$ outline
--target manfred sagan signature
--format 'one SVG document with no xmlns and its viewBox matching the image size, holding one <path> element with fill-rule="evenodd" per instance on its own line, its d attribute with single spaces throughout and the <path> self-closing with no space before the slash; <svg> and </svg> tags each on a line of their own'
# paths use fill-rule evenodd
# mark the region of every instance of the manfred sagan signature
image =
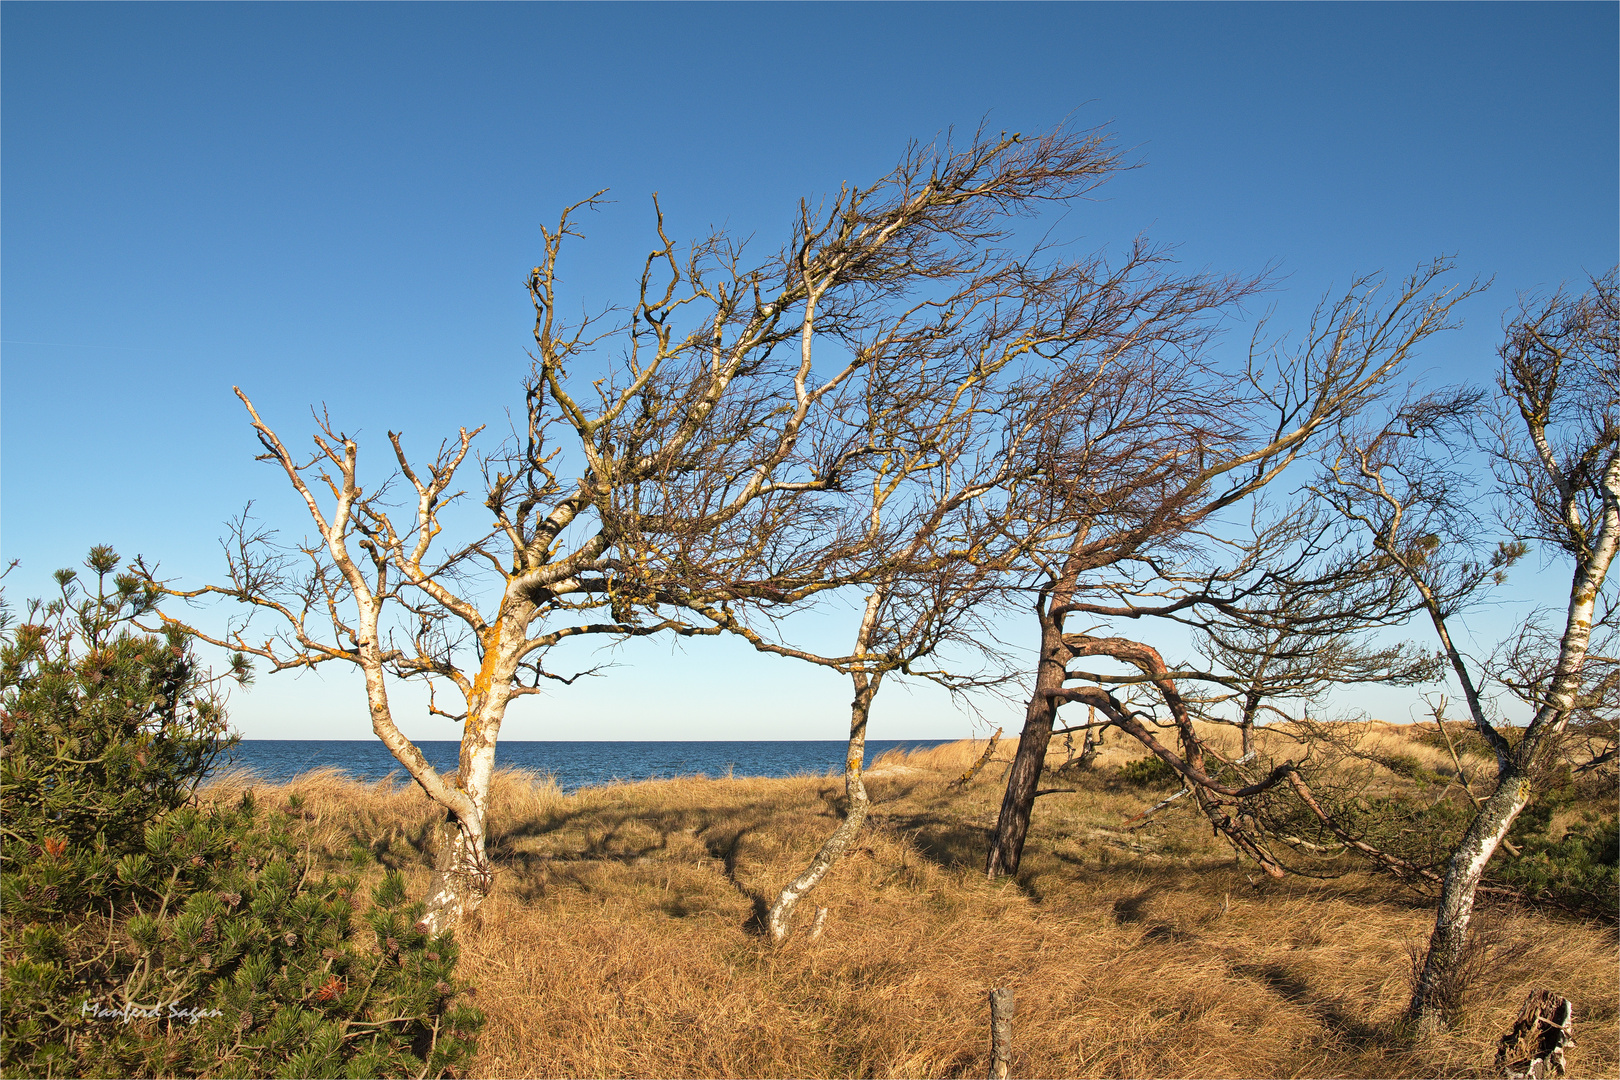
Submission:
<svg viewBox="0 0 1620 1080">
<path fill-rule="evenodd" d="M 167 1018 L 172 1019 L 183 1019 L 195 1024 L 201 1019 L 223 1016 L 222 1010 L 210 1008 L 187 1007 L 176 1001 L 158 1003 L 149 1007 L 130 1003 L 117 1008 L 99 1005 L 86 1000 L 81 1006 L 80 1016 L 98 1020 L 113 1020 L 123 1023 L 139 1020 Z"/>
</svg>

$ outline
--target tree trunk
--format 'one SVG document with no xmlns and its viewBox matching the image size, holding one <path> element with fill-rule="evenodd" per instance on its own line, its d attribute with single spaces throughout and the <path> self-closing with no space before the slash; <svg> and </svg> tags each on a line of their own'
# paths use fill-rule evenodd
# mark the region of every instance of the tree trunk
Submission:
<svg viewBox="0 0 1620 1080">
<path fill-rule="evenodd" d="M 785 887 L 767 913 L 766 928 L 773 944 L 781 944 L 789 934 L 791 916 L 799 902 L 822 881 L 832 867 L 849 849 L 869 813 L 870 803 L 863 777 L 865 738 L 871 703 L 882 679 L 881 673 L 870 676 L 857 672 L 852 677 L 856 690 L 852 705 L 851 733 L 847 752 L 845 781 L 848 804 L 844 819 L 824 843 L 808 867 Z"/>
<path fill-rule="evenodd" d="M 483 661 L 465 717 L 454 789 L 464 797 L 466 808 L 460 812 L 449 806 L 440 830 L 435 872 L 429 887 L 426 911 L 416 928 L 434 934 L 451 930 L 481 905 L 493 887 L 493 870 L 486 849 L 488 807 L 499 732 L 511 695 L 512 679 L 519 656 L 517 644 L 523 641 L 523 620 L 507 613 L 489 630 Z"/>
<path fill-rule="evenodd" d="M 1042 649 L 1034 691 L 1027 706 L 1025 723 L 1008 777 L 1007 786 L 986 864 L 987 877 L 1016 873 L 1020 861 L 1055 719 L 1057 696 L 1063 689 L 1067 656 L 1059 624 L 1044 610 L 1040 614 L 1042 626 Z"/>
<path fill-rule="evenodd" d="M 1088 726 L 1085 735 L 1082 751 L 1078 761 L 1078 767 L 1083 770 L 1089 770 L 1093 765 L 1102 747 L 1104 735 L 1106 731 L 1105 727 Z M 1091 706 L 1088 720 L 1088 724 L 1095 724 L 1095 708 Z"/>
<path fill-rule="evenodd" d="M 1577 567 L 1558 659 L 1548 690 L 1520 743 L 1507 758 L 1495 791 L 1484 801 L 1453 856 L 1444 879 L 1436 924 L 1408 1013 L 1420 1031 L 1432 1031 L 1445 1023 L 1447 1008 L 1453 1002 L 1474 896 L 1485 867 L 1533 791 L 1531 772 L 1544 744 L 1564 732 L 1574 706 L 1589 645 L 1595 602 L 1620 541 L 1620 514 L 1607 507 L 1592 557 Z M 1609 477 L 1620 475 L 1619 456 L 1610 464 Z M 1483 713 L 1475 710 L 1475 718 L 1484 728 Z M 1458 662 L 1459 675 L 1466 671 Z"/>
<path fill-rule="evenodd" d="M 1458 983 L 1476 891 L 1487 863 L 1528 801 L 1530 782 L 1516 767 L 1502 781 L 1495 792 L 1487 798 L 1454 852 L 1445 876 L 1434 930 L 1408 1013 L 1423 1033 L 1432 1032 L 1444 1024 L 1462 989 Z"/>
<path fill-rule="evenodd" d="M 1032 811 L 1050 740 L 1055 709 L 1050 698 L 1038 697 L 1030 703 L 1007 785 L 986 867 L 987 876 L 992 879 L 1003 873 L 1016 873 L 1028 831 Z"/>
<path fill-rule="evenodd" d="M 1246 698 L 1241 716 L 1241 760 L 1249 760 L 1254 752 L 1254 741 L 1255 719 L 1261 700 L 1259 694 L 1252 691 Z"/>
<path fill-rule="evenodd" d="M 483 820 L 464 822 L 452 811 L 447 813 L 445 822 L 440 826 L 435 871 L 429 887 L 426 911 L 416 924 L 418 930 L 435 935 L 453 929 L 488 897 L 494 874 L 486 856 Z"/>
</svg>

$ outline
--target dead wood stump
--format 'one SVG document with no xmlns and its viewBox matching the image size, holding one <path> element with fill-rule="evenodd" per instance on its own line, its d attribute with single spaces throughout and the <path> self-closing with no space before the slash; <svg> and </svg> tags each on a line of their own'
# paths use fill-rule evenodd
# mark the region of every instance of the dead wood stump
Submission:
<svg viewBox="0 0 1620 1080">
<path fill-rule="evenodd" d="M 1565 1049 L 1576 1045 L 1572 1036 L 1573 1008 L 1568 1000 L 1544 989 L 1533 991 L 1528 995 L 1511 1030 L 1499 1040 L 1496 1061 L 1497 1069 L 1510 1080 L 1543 1080 L 1547 1077 L 1562 1077 L 1566 1075 Z"/>
<path fill-rule="evenodd" d="M 995 733 L 989 740 L 985 749 L 979 759 L 960 777 L 949 785 L 953 788 L 964 787 L 972 781 L 988 762 L 994 753 L 1001 736 L 1003 728 L 998 727 Z"/>
</svg>

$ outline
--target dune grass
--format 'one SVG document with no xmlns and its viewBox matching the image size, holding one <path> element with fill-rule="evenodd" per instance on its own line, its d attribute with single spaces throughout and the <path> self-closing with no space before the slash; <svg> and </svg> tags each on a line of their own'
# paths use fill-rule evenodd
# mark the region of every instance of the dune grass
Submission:
<svg viewBox="0 0 1620 1080">
<path fill-rule="evenodd" d="M 590 788 L 565 796 L 549 778 L 507 770 L 497 777 L 490 841 L 500 868 L 494 893 L 462 932 L 462 969 L 488 1019 L 472 1076 L 984 1076 L 988 1059 L 988 988 L 1009 985 L 1016 993 L 1013 1074 L 1029 1076 L 1491 1076 L 1494 1047 L 1528 990 L 1544 985 L 1574 1000 L 1578 1024 L 1573 1076 L 1617 1076 L 1620 992 L 1613 927 L 1513 907 L 1487 907 L 1478 918 L 1492 947 L 1460 1020 L 1448 1033 L 1415 1042 L 1398 1021 L 1409 992 L 1409 949 L 1425 942 L 1433 916 L 1428 902 L 1361 868 L 1332 879 L 1270 879 L 1235 859 L 1193 812 L 1176 804 L 1135 829 L 1123 823 L 1175 788 L 1143 789 L 1118 780 L 1118 767 L 1141 754 L 1113 735 L 1091 771 L 1056 773 L 1047 786 L 1066 789 L 1039 799 L 1024 864 L 1016 878 L 988 883 L 980 870 L 1011 743 L 966 790 L 948 785 L 979 755 L 983 741 L 884 755 L 868 774 L 876 806 L 853 856 L 837 867 L 809 902 L 830 909 L 825 934 L 810 942 L 805 908 L 788 943 L 774 950 L 752 928 L 763 903 L 803 865 L 838 819 L 838 777 L 678 779 Z M 312 850 L 402 869 L 419 896 L 426 886 L 436 816 L 416 788 L 390 781 L 360 785 L 328 769 L 276 786 L 239 773 L 215 781 L 210 797 L 234 797 L 246 786 L 277 806 L 296 796 Z M 1415 756 L 1430 770 L 1451 769 L 1450 757 L 1397 728 L 1364 729 L 1383 753 Z M 1050 765 L 1066 758 L 1059 738 Z"/>
</svg>

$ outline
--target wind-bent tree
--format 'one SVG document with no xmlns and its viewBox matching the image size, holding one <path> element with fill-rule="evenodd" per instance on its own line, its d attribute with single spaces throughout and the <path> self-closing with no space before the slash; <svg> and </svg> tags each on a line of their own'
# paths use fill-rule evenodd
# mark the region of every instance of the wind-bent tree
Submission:
<svg viewBox="0 0 1620 1080">
<path fill-rule="evenodd" d="M 1478 554 L 1478 524 L 1467 506 L 1472 492 L 1443 454 L 1432 450 L 1449 428 L 1466 430 L 1478 411 L 1480 395 L 1456 394 L 1411 402 L 1379 431 L 1347 435 L 1318 490 L 1365 530 L 1376 547 L 1417 590 L 1460 688 L 1473 724 L 1496 756 L 1497 778 L 1452 854 L 1443 880 L 1436 921 L 1408 1013 L 1423 1031 L 1442 1025 L 1454 996 L 1475 897 L 1487 864 L 1531 798 L 1571 722 L 1584 703 L 1605 692 L 1602 682 L 1583 688 L 1583 673 L 1595 625 L 1614 618 L 1614 599 L 1603 590 L 1620 538 L 1620 309 L 1614 272 L 1578 298 L 1561 294 L 1524 305 L 1506 329 L 1496 409 L 1485 423 L 1503 519 L 1511 538 L 1486 557 Z M 1490 672 L 1466 656 L 1452 633 L 1458 614 L 1533 541 L 1569 560 L 1573 574 L 1561 629 L 1531 664 L 1521 635 L 1514 669 L 1503 685 L 1523 695 L 1534 712 L 1516 744 L 1491 719 L 1486 682 Z"/>
<path fill-rule="evenodd" d="M 1021 416 L 1005 414 L 1005 394 L 996 392 L 995 377 L 1038 337 L 1025 325 L 1004 336 L 1004 326 L 973 326 L 973 334 L 930 335 L 931 343 L 890 364 L 879 393 L 869 393 L 851 419 L 861 434 L 863 454 L 847 485 L 858 490 L 857 506 L 880 554 L 867 575 L 860 619 L 848 654 L 825 655 L 783 640 L 773 623 L 770 604 L 754 619 L 748 610 L 688 600 L 689 608 L 765 653 L 798 659 L 845 673 L 852 682 L 851 723 L 846 759 L 844 816 L 805 869 L 786 884 L 765 913 L 763 927 L 774 944 L 787 939 L 794 910 L 847 852 L 868 816 L 871 803 L 864 779 L 865 744 L 873 705 L 885 679 L 894 674 L 926 678 L 956 690 L 983 682 L 983 676 L 955 667 L 921 667 L 946 646 L 991 653 L 982 614 L 990 608 L 1011 562 L 995 493 L 1007 480 L 1023 425 Z M 767 549 L 790 524 L 762 517 L 745 551 Z M 960 301 L 954 310 L 970 312 L 981 305 Z M 970 336 L 979 349 L 961 347 Z"/>
<path fill-rule="evenodd" d="M 1145 724 L 1185 738 L 1173 711 L 1168 721 L 1154 715 L 1161 683 L 1173 690 L 1181 708 L 1197 723 L 1234 726 L 1240 730 L 1241 754 L 1230 761 L 1199 734 L 1199 751 L 1217 757 L 1216 780 L 1230 774 L 1258 796 L 1277 776 L 1261 779 L 1251 764 L 1259 756 L 1254 733 L 1262 715 L 1284 723 L 1284 734 L 1304 746 L 1307 758 L 1326 732 L 1308 720 L 1308 711 L 1333 687 L 1367 682 L 1404 685 L 1433 681 L 1439 661 L 1408 643 L 1381 646 L 1368 639 L 1369 632 L 1405 621 L 1415 609 L 1408 584 L 1388 573 L 1383 556 L 1354 549 L 1342 523 L 1334 526 L 1308 504 L 1296 506 L 1245 540 L 1223 536 L 1217 543 L 1237 559 L 1234 566 L 1199 583 L 1200 601 L 1183 608 L 1144 612 L 1155 621 L 1180 623 L 1191 630 L 1203 663 L 1160 668 L 1144 650 L 1126 673 L 1070 667 L 1068 678 L 1113 692 L 1118 710 L 1133 709 Z M 1324 847 L 1299 837 L 1264 807 L 1236 799 L 1230 810 L 1203 793 L 1194 800 L 1242 852 L 1258 855 L 1261 866 L 1272 872 L 1287 869 L 1271 840 L 1318 858 Z M 1081 766 L 1113 720 L 1097 721 L 1091 707 Z M 1194 792 L 1196 786 L 1183 778 L 1183 788 L 1133 821 Z M 1309 794 L 1302 775 L 1287 774 L 1291 784 Z M 1112 650 L 1097 648 L 1095 655 L 1118 661 Z"/>
<path fill-rule="evenodd" d="M 829 588 L 871 580 L 880 536 L 848 515 L 844 479 L 870 449 L 826 417 L 883 371 L 882 362 L 943 314 L 955 286 L 979 271 L 1017 277 L 1018 262 L 993 259 L 1009 217 L 1083 195 L 1120 165 L 1104 134 L 1059 131 L 1036 138 L 976 136 L 967 147 L 913 147 L 890 175 L 867 187 L 847 187 L 822 207 L 803 204 L 788 241 L 770 257 L 750 266 L 741 243 L 721 233 L 679 251 L 657 216 L 657 241 L 627 307 L 568 324 L 560 313 L 558 257 L 584 202 L 564 212 L 528 282 L 536 316 L 525 430 L 481 463 L 490 528 L 447 542 L 476 430 L 464 429 L 427 464 L 412 464 L 400 435 L 390 434 L 392 468 L 379 482 L 361 484 L 359 444 L 323 415 L 311 458 L 296 454 L 239 391 L 266 453 L 304 501 L 316 536 L 294 549 L 279 548 L 243 519 L 228 545 L 229 582 L 173 594 L 229 597 L 281 624 L 269 637 L 240 624 L 206 639 L 265 658 L 274 671 L 338 662 L 361 669 L 374 731 L 447 818 L 424 924 L 436 933 L 476 907 L 491 885 L 484 845 L 489 788 L 501 724 L 513 699 L 542 691 L 547 649 L 576 636 L 719 633 L 717 623 L 689 616 L 696 605 L 726 611 L 763 603 L 788 607 Z M 451 688 L 459 703 L 431 707 L 463 724 L 459 771 L 441 778 L 399 728 L 389 682 L 403 678 Z M 760 531 L 761 520 L 791 523 L 784 529 Z M 745 545 L 754 534 L 772 538 L 757 550 Z"/>
<path fill-rule="evenodd" d="M 930 679 L 957 691 L 978 681 L 973 674 L 942 668 L 927 671 L 918 665 L 946 646 L 979 647 L 985 629 L 976 611 L 990 600 L 999 575 L 998 557 L 980 560 L 972 550 L 1000 537 L 975 529 L 970 536 L 952 535 L 953 549 L 940 558 L 918 557 L 923 549 L 938 541 L 943 530 L 930 520 L 913 536 L 903 552 L 913 560 L 907 573 L 895 568 L 869 585 L 852 647 L 846 656 L 826 656 L 770 639 L 731 613 L 712 612 L 718 625 L 749 640 L 758 650 L 810 662 L 849 674 L 852 683 L 851 720 L 844 775 L 846 802 L 842 819 L 806 867 L 782 888 L 764 915 L 764 929 L 774 944 L 787 939 L 795 909 L 848 851 L 869 814 L 871 803 L 864 776 L 865 742 L 874 703 L 885 678 L 898 673 Z M 941 512 L 940 525 L 960 516 Z"/>
<path fill-rule="evenodd" d="M 1122 337 L 1108 349 L 1062 364 L 1038 391 L 1052 406 L 1044 433 L 1033 440 L 1042 484 L 1030 486 L 1018 516 L 1040 540 L 1030 561 L 1039 641 L 1034 687 L 987 861 L 989 876 L 1017 871 L 1059 705 L 1083 702 L 1144 745 L 1185 779 L 1214 826 L 1273 875 L 1283 871 L 1243 822 L 1240 803 L 1293 775 L 1286 761 L 1258 782 L 1230 786 L 1211 775 L 1204 758 L 1217 753 L 1198 736 L 1186 701 L 1159 652 L 1143 641 L 1067 630 L 1072 615 L 1094 620 L 1136 619 L 1233 601 L 1233 569 L 1197 570 L 1204 531 L 1220 513 L 1259 492 L 1338 424 L 1374 400 L 1418 344 L 1447 325 L 1448 313 L 1469 290 L 1440 290 L 1436 284 L 1447 264 L 1437 261 L 1408 278 L 1389 304 L 1378 307 L 1376 282 L 1361 280 L 1345 297 L 1318 310 L 1302 348 L 1290 357 L 1251 351 L 1246 367 L 1224 370 L 1210 350 L 1215 304 L 1198 305 L 1185 319 L 1154 334 Z M 1166 709 L 1179 741 L 1179 754 L 1153 736 L 1142 709 L 1069 668 L 1073 660 L 1104 656 L 1144 676 L 1142 686 Z"/>
<path fill-rule="evenodd" d="M 957 690 L 978 681 L 969 671 L 915 668 L 946 646 L 984 647 L 982 612 L 989 606 L 1007 563 L 1000 523 L 984 505 L 1008 473 L 1009 449 L 990 438 L 1003 423 L 990 379 L 1025 343 L 1020 340 L 988 362 L 982 352 L 943 384 L 932 384 L 933 377 L 948 376 L 948 362 L 916 364 L 931 377 L 908 387 L 928 399 L 903 403 L 887 397 L 865 402 L 865 454 L 859 469 L 860 509 L 881 554 L 868 579 L 851 650 L 846 656 L 827 656 L 787 643 L 737 610 L 692 601 L 692 609 L 762 652 L 808 661 L 850 675 L 852 689 L 849 749 L 844 757 L 845 815 L 806 868 L 786 885 L 765 914 L 765 930 L 776 945 L 787 939 L 794 910 L 848 851 L 873 805 L 865 783 L 865 754 L 872 707 L 885 678 L 896 673 L 931 679 Z M 765 531 L 782 528 L 778 521 L 759 521 Z M 1002 434 L 1017 442 L 1015 424 Z"/>
</svg>

